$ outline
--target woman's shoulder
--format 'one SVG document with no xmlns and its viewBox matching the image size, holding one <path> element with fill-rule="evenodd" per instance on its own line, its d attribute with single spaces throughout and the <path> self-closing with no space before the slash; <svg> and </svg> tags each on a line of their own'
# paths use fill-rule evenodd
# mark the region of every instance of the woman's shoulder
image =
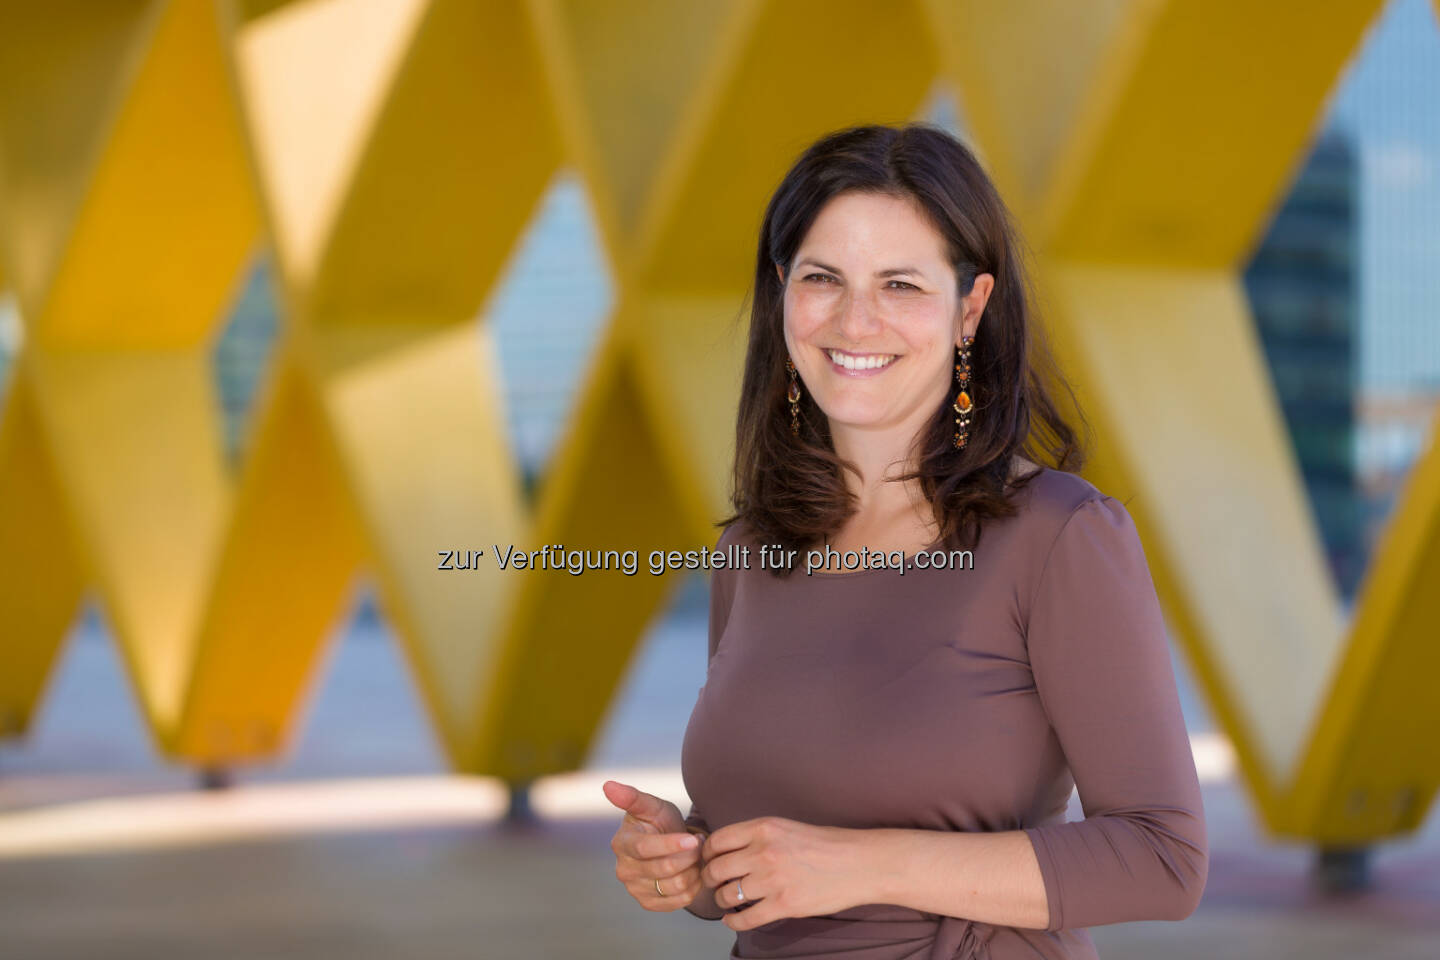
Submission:
<svg viewBox="0 0 1440 960">
<path fill-rule="evenodd" d="M 755 542 L 748 526 L 743 518 L 738 518 L 723 526 L 714 545 L 714 550 L 725 551 L 732 547 L 755 547 Z"/>
<path fill-rule="evenodd" d="M 1045 567 L 1057 553 L 1070 557 L 1071 562 L 1091 568 L 1091 573 L 1118 564 L 1127 564 L 1131 572 L 1147 568 L 1144 545 L 1136 522 L 1123 501 L 1101 489 L 1077 474 L 1047 468 L 1033 479 L 1035 486 L 1027 511 L 1035 518 L 1025 542 L 1038 567 Z M 1110 558 L 1101 564 L 1100 557 Z"/>
<path fill-rule="evenodd" d="M 1088 503 L 1114 500 L 1081 475 L 1045 466 L 1033 465 L 1038 467 L 1031 478 L 1022 488 L 1021 512 L 1027 519 L 1027 525 L 1035 529 L 1043 536 L 1044 532 L 1058 533 L 1075 512 Z"/>
</svg>

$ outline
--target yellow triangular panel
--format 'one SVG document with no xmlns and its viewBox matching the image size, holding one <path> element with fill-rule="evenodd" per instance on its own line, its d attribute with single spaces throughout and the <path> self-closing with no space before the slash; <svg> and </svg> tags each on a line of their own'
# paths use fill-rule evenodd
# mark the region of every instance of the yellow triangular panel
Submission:
<svg viewBox="0 0 1440 960">
<path fill-rule="evenodd" d="M 76 551 L 66 507 L 24 370 L 10 370 L 8 394 L 0 399 L 0 572 L 0 723 L 0 738 L 24 733 L 28 728 L 56 656 L 79 607 L 84 584 L 84 566 Z"/>
</svg>

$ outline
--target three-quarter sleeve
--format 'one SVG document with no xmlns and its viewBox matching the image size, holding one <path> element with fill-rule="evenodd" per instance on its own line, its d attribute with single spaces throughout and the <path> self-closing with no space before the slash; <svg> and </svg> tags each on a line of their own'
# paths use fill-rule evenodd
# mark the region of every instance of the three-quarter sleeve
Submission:
<svg viewBox="0 0 1440 960">
<path fill-rule="evenodd" d="M 714 658 L 720 638 L 727 624 L 733 598 L 736 571 L 726 568 L 718 568 L 711 571 L 709 587 L 709 605 L 707 671 L 710 660 Z M 698 806 L 692 801 L 689 815 L 685 819 L 684 824 L 710 833 L 710 828 Z M 732 527 L 723 531 L 716 544 L 715 550 L 725 550 L 731 538 Z"/>
<path fill-rule="evenodd" d="M 1038 695 L 1072 773 L 1086 817 L 1082 820 L 1026 828 L 1042 872 L 1049 906 L 1049 930 L 1143 920 L 1181 920 L 1198 906 L 1208 872 L 1207 836 L 1198 777 L 1179 702 L 1163 618 L 1137 530 L 1123 504 L 1109 496 L 1083 501 L 1071 512 L 1049 550 L 1029 610 L 1025 641 Z"/>
</svg>

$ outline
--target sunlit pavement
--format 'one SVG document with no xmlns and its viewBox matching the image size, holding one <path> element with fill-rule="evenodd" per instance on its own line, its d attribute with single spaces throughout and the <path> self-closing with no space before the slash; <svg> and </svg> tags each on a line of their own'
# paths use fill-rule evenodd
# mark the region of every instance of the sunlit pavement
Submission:
<svg viewBox="0 0 1440 960">
<path fill-rule="evenodd" d="M 677 766 L 679 739 L 700 678 L 693 617 L 662 622 L 635 664 L 585 770 L 539 781 L 530 795 L 537 821 L 521 828 L 504 823 L 507 794 L 493 778 L 449 776 L 436 754 L 391 643 L 372 637 L 351 638 L 338 648 L 297 743 L 275 767 L 240 772 L 229 790 L 199 790 L 193 773 L 157 762 L 133 713 L 111 648 L 92 639 L 70 646 L 29 741 L 0 748 L 0 958 L 348 958 L 725 958 L 734 935 L 720 923 L 642 910 L 615 881 L 609 840 L 619 820 L 599 789 L 605 779 L 616 778 L 686 804 Z M 1236 785 L 1228 743 L 1213 730 L 1176 664 L 1205 801 L 1212 864 L 1201 908 L 1187 921 L 1119 924 L 1090 930 L 1104 958 L 1440 958 L 1440 818 L 1430 816 L 1420 836 L 1376 847 L 1369 891 L 1343 897 L 1321 895 L 1310 883 L 1312 849 L 1272 843 L 1260 834 L 1248 799 Z M 1070 818 L 1084 815 L 1072 795 Z"/>
</svg>

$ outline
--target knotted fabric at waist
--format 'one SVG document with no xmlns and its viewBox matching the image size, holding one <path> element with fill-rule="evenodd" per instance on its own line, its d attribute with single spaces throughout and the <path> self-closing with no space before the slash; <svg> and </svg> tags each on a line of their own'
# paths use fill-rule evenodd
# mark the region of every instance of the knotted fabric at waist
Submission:
<svg viewBox="0 0 1440 960">
<path fill-rule="evenodd" d="M 929 960 L 990 960 L 989 943 L 995 932 L 995 926 L 980 921 L 951 917 L 940 917 L 934 945 Z"/>
<path fill-rule="evenodd" d="M 737 931 L 736 949 L 731 954 L 732 960 L 771 960 L 777 958 L 833 957 L 841 954 L 849 960 L 990 960 L 988 944 L 995 930 L 991 925 L 962 918 L 947 917 L 888 904 L 866 904 L 821 917 L 784 918 L 751 930 Z"/>
</svg>

